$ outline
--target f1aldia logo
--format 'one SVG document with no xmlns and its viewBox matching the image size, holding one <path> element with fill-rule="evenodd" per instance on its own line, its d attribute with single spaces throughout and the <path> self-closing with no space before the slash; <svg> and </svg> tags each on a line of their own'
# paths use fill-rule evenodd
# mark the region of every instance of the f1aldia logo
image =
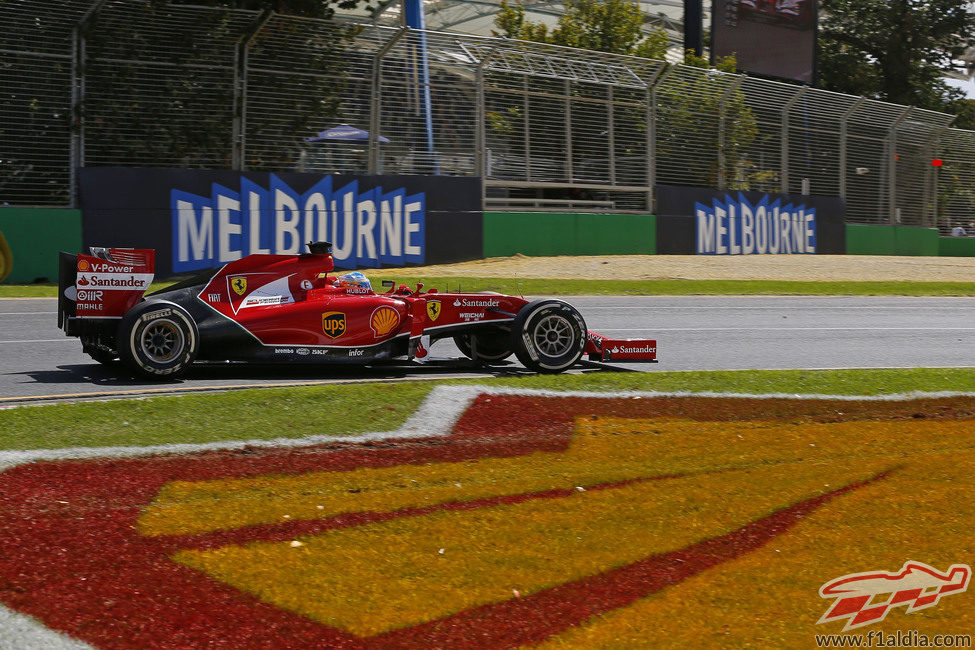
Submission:
<svg viewBox="0 0 975 650">
<path fill-rule="evenodd" d="M 962 593 L 967 590 L 971 576 L 970 565 L 956 564 L 951 566 L 943 573 L 921 562 L 907 561 L 899 572 L 873 571 L 845 575 L 825 583 L 818 592 L 822 598 L 837 599 L 816 624 L 847 619 L 843 632 L 884 620 L 890 609 L 904 605 L 908 613 L 935 606 L 943 596 Z M 888 597 L 880 602 L 872 602 L 881 593 Z"/>
<path fill-rule="evenodd" d="M 327 312 L 322 315 L 322 326 L 324 334 L 331 338 L 337 338 L 343 335 L 346 331 L 346 315 L 341 312 Z"/>
</svg>

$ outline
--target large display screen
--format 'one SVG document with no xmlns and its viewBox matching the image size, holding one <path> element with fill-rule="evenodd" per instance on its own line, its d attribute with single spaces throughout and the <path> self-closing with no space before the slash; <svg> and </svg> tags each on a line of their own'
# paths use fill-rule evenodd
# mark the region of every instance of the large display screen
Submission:
<svg viewBox="0 0 975 650">
<path fill-rule="evenodd" d="M 712 0 L 712 56 L 718 58 L 735 54 L 739 70 L 760 75 L 794 80 L 810 84 L 815 82 L 815 53 L 817 18 L 817 0 Z"/>
</svg>

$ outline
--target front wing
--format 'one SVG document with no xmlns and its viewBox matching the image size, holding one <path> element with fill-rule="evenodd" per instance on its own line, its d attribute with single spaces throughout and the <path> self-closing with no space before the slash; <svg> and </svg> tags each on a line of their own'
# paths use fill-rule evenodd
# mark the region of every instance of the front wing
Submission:
<svg viewBox="0 0 975 650">
<path fill-rule="evenodd" d="M 644 339 L 610 339 L 589 330 L 585 351 L 590 361 L 615 362 L 633 362 L 656 363 L 656 340 Z"/>
</svg>

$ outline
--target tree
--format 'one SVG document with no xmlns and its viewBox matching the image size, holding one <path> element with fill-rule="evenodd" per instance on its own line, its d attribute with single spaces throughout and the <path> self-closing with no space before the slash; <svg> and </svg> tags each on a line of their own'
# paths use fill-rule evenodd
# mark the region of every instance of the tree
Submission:
<svg viewBox="0 0 975 650">
<path fill-rule="evenodd" d="M 664 56 L 669 40 L 662 29 L 648 35 L 641 33 L 644 17 L 637 3 L 630 0 L 569 0 L 565 3 L 566 11 L 559 18 L 556 28 L 550 31 L 544 22 L 533 23 L 526 21 L 524 6 L 516 0 L 514 4 L 509 4 L 507 0 L 503 0 L 495 21 L 498 30 L 494 30 L 493 35 L 590 50 L 660 59 Z"/>
<path fill-rule="evenodd" d="M 975 15 L 968 12 L 968 0 L 821 0 L 821 13 L 819 43 L 819 85 L 825 89 L 933 110 L 961 111 L 966 106 L 955 103 L 963 94 L 944 83 L 943 72 L 956 68 L 965 49 L 975 43 Z"/>
</svg>

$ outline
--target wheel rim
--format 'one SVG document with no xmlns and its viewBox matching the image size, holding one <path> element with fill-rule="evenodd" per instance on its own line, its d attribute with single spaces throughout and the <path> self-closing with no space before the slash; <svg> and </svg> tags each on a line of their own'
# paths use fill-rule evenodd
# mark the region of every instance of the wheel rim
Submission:
<svg viewBox="0 0 975 650">
<path fill-rule="evenodd" d="M 184 347 L 184 338 L 181 330 L 175 322 L 167 319 L 162 319 L 153 322 L 144 329 L 141 339 L 141 348 L 146 357 L 157 363 L 166 363 L 179 356 Z"/>
<path fill-rule="evenodd" d="M 550 357 L 557 357 L 569 351 L 574 339 L 574 331 L 571 324 L 566 318 L 556 315 L 549 315 L 542 319 L 534 328 L 533 339 L 536 348 L 540 353 Z"/>
</svg>

